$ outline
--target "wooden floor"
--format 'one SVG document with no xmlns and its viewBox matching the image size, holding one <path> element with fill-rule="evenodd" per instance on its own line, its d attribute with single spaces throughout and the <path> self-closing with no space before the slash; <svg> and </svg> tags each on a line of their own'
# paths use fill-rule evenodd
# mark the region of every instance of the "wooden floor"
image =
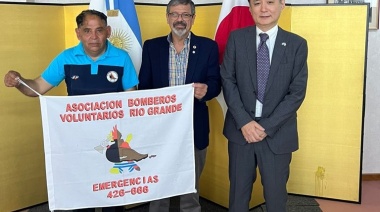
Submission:
<svg viewBox="0 0 380 212">
<path fill-rule="evenodd" d="M 380 180 L 375 180 L 371 181 L 362 181 L 362 199 L 361 204 L 341 202 L 341 201 L 326 200 L 322 199 L 315 199 L 320 205 L 320 209 L 324 212 L 380 212 Z"/>
<path fill-rule="evenodd" d="M 377 180 L 365 181 L 362 182 L 362 203 L 360 204 L 343 202 L 341 201 L 330 200 L 320 199 L 315 199 L 318 203 L 320 209 L 324 212 L 380 212 L 380 181 L 378 178 Z M 46 203 L 45 205 L 40 205 L 29 210 L 23 210 L 18 212 L 44 212 L 49 211 Z M 226 209 L 215 210 L 213 211 L 226 211 Z M 149 211 L 147 209 L 140 211 Z M 205 210 L 208 211 L 210 210 Z"/>
</svg>

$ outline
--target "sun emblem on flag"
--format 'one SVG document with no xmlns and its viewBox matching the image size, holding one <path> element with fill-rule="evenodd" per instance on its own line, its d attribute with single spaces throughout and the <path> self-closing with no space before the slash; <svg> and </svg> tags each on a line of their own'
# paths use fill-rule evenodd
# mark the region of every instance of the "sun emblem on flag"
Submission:
<svg viewBox="0 0 380 212">
<path fill-rule="evenodd" d="M 109 40 L 113 45 L 117 47 L 125 50 L 128 51 L 131 49 L 132 45 L 132 39 L 130 34 L 129 34 L 125 31 L 121 29 L 116 29 L 112 30 Z"/>
</svg>

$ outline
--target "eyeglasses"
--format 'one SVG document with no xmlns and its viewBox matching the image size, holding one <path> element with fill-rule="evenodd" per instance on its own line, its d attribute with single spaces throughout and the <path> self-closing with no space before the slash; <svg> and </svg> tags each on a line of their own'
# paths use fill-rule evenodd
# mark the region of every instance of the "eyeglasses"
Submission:
<svg viewBox="0 0 380 212">
<path fill-rule="evenodd" d="M 178 19 L 180 17 L 184 20 L 190 20 L 193 16 L 192 14 L 186 13 L 179 14 L 179 13 L 174 12 L 172 13 L 168 13 L 168 16 L 173 19 Z"/>
</svg>

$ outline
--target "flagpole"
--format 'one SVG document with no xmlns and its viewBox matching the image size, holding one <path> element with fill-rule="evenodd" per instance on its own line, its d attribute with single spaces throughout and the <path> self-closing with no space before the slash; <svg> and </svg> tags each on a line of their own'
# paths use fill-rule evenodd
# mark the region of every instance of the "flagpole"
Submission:
<svg viewBox="0 0 380 212">
<path fill-rule="evenodd" d="M 31 90 L 39 96 L 43 96 L 41 94 L 36 91 L 32 88 L 19 78 L 15 79 L 20 83 L 22 84 Z"/>
</svg>

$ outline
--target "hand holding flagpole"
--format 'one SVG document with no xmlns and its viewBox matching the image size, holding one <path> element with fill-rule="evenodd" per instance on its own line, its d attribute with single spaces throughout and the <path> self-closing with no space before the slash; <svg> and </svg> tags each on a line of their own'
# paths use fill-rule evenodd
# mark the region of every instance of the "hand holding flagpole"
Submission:
<svg viewBox="0 0 380 212">
<path fill-rule="evenodd" d="M 16 79 L 17 81 L 25 86 L 31 90 L 39 96 L 43 96 L 41 94 L 36 91 L 28 85 L 18 77 Z"/>
</svg>

